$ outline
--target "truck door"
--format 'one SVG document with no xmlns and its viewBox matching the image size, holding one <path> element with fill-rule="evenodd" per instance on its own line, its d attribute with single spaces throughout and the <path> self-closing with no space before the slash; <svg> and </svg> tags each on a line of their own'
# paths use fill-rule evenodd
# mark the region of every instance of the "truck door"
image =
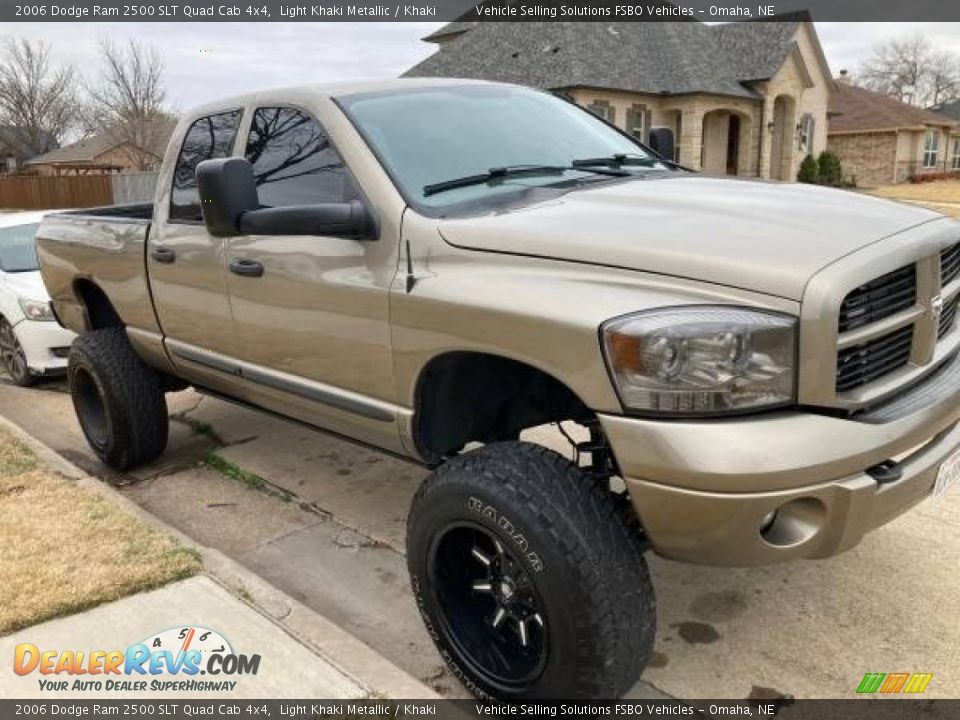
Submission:
<svg viewBox="0 0 960 720">
<path fill-rule="evenodd" d="M 353 437 L 398 449 L 389 324 L 389 287 L 396 270 L 397 236 L 368 241 L 324 236 L 256 236 L 231 237 L 227 255 L 229 293 L 240 342 L 246 393 L 256 404 Z M 291 107 L 258 107 L 253 112 L 244 151 L 253 168 L 261 206 L 275 207 L 356 200 L 367 202 L 361 188 L 317 119 L 303 109 Z"/>
<path fill-rule="evenodd" d="M 230 156 L 234 148 L 242 113 L 239 109 L 200 117 L 191 124 L 184 137 L 172 172 L 160 178 L 171 189 L 160 198 L 170 197 L 168 202 L 158 202 L 148 245 L 146 262 L 157 315 L 164 334 L 167 350 L 178 369 L 187 379 L 216 390 L 235 393 L 239 382 L 239 347 L 228 298 L 225 239 L 210 236 L 203 223 L 195 172 L 198 163 L 207 159 Z"/>
</svg>

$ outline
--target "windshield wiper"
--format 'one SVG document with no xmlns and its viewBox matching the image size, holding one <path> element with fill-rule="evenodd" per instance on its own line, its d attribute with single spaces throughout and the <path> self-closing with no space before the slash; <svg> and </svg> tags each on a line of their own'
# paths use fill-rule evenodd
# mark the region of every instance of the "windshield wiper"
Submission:
<svg viewBox="0 0 960 720">
<path fill-rule="evenodd" d="M 590 172 L 596 174 L 615 177 L 629 176 L 627 172 L 616 169 L 605 169 L 591 166 L 590 164 L 582 166 L 572 165 L 519 165 L 491 168 L 485 173 L 458 178 L 427 185 L 422 188 L 423 195 L 427 197 L 450 190 L 484 184 L 512 178 L 554 174 L 561 174 L 570 171 Z"/>
<path fill-rule="evenodd" d="M 615 168 L 620 168 L 624 166 L 655 167 L 660 164 L 675 168 L 680 168 L 681 166 L 673 161 L 662 158 L 649 156 L 622 154 L 615 154 L 610 156 L 604 157 L 576 159 L 571 162 L 572 166 L 580 168 L 599 166 L 605 166 Z"/>
</svg>

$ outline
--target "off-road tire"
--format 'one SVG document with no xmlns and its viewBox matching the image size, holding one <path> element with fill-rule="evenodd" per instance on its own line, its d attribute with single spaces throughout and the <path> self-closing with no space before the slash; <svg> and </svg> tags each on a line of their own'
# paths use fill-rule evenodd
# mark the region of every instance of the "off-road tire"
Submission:
<svg viewBox="0 0 960 720">
<path fill-rule="evenodd" d="M 31 372 L 27 364 L 25 354 L 13 327 L 5 317 L 0 316 L 0 366 L 4 367 L 14 384 L 20 387 L 32 387 L 38 382 L 37 376 Z"/>
<path fill-rule="evenodd" d="M 115 470 L 122 471 L 148 462 L 159 456 L 166 447 L 168 436 L 168 415 L 162 376 L 141 361 L 132 348 L 123 328 L 107 328 L 84 333 L 73 342 L 68 361 L 68 380 L 75 410 L 82 429 L 91 447 L 102 461 Z"/>
<path fill-rule="evenodd" d="M 426 626 L 453 675 L 477 696 L 504 699 L 562 698 L 614 698 L 622 696 L 637 680 L 652 652 L 655 627 L 655 599 L 643 552 L 646 545 L 618 498 L 562 456 L 544 447 L 524 442 L 504 442 L 485 446 L 446 462 L 424 481 L 412 502 L 407 535 L 408 566 L 415 597 Z M 512 553 L 511 566 L 518 565 L 542 603 L 545 622 L 541 625 L 547 656 L 538 675 L 517 683 L 504 682 L 484 669 L 463 647 L 451 625 L 452 604 L 437 567 L 451 568 L 438 560 L 453 532 L 473 532 L 475 527 L 479 537 L 488 532 Z"/>
</svg>

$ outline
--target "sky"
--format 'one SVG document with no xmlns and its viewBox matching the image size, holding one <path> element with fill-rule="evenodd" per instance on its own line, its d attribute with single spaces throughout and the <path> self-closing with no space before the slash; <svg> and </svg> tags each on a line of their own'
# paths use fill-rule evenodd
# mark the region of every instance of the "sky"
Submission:
<svg viewBox="0 0 960 720">
<path fill-rule="evenodd" d="M 131 38 L 157 46 L 165 63 L 168 100 L 175 110 L 184 110 L 210 100 L 259 89 L 289 85 L 394 77 L 433 52 L 434 46 L 419 40 L 443 23 L 194 23 L 6 23 L 0 30 L 0 36 L 17 36 L 48 41 L 56 61 L 74 64 L 81 73 L 94 76 L 98 65 L 97 42 L 102 36 L 121 42 Z M 960 23 L 817 23 L 818 32 L 833 74 L 844 68 L 852 70 L 868 57 L 872 46 L 880 40 L 918 32 L 927 33 L 936 45 L 960 53 Z"/>
</svg>

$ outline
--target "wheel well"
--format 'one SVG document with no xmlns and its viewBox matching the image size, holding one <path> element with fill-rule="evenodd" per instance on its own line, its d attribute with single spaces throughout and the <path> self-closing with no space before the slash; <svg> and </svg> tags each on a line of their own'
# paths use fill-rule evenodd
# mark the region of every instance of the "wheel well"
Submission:
<svg viewBox="0 0 960 720">
<path fill-rule="evenodd" d="M 556 421 L 569 420 L 585 421 L 594 415 L 567 386 L 543 371 L 519 361 L 483 353 L 455 352 L 433 359 L 422 372 L 417 385 L 413 434 L 419 452 L 428 462 L 435 463 L 457 452 L 470 442 L 486 443 L 519 438 L 521 430 Z"/>
<path fill-rule="evenodd" d="M 80 279 L 75 284 L 75 293 L 85 308 L 88 322 L 88 329 L 92 330 L 113 327 L 123 327 L 123 322 L 110 301 L 102 289 L 90 280 Z"/>
</svg>

